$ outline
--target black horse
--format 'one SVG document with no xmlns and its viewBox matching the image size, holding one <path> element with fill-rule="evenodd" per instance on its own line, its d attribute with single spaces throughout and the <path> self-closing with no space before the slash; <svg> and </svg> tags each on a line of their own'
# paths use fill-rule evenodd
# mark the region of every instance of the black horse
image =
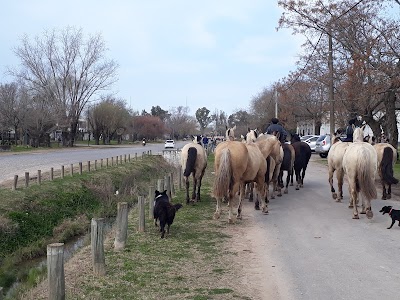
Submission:
<svg viewBox="0 0 400 300">
<path fill-rule="evenodd" d="M 305 174 L 307 167 L 309 161 L 311 156 L 311 150 L 310 146 L 306 143 L 301 141 L 300 138 L 297 134 L 292 134 L 291 140 L 291 144 L 295 150 L 294 171 L 296 178 L 296 190 L 299 190 L 299 188 L 303 187 Z M 293 176 L 292 174 L 291 182 L 293 183 Z"/>
</svg>

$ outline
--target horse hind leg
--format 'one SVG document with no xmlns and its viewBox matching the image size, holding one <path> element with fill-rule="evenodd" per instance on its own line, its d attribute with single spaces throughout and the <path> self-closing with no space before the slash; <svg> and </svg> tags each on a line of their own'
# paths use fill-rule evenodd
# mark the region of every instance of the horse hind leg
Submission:
<svg viewBox="0 0 400 300">
<path fill-rule="evenodd" d="M 357 206 L 357 199 L 358 195 L 356 188 L 352 186 L 349 187 L 350 197 L 351 201 L 350 199 L 351 207 L 349 204 L 349 208 L 353 208 L 353 219 L 359 219 L 358 211 Z"/>
<path fill-rule="evenodd" d="M 222 205 L 221 201 L 222 202 L 220 198 L 217 198 L 216 201 L 217 202 L 216 205 L 216 210 L 213 217 L 215 220 L 219 219 L 221 214 L 221 203 Z"/>
<path fill-rule="evenodd" d="M 343 189 L 344 175 L 344 171 L 342 170 L 338 170 L 337 172 L 338 190 L 338 195 L 337 202 L 341 202 L 342 199 L 343 201 Z"/>
<path fill-rule="evenodd" d="M 184 178 L 185 180 L 186 196 L 186 204 L 189 204 L 190 203 L 189 190 L 189 178 L 187 177 Z"/>
<path fill-rule="evenodd" d="M 197 200 L 196 197 L 197 183 L 198 185 L 197 178 L 196 179 L 195 174 L 193 174 L 193 183 L 192 198 L 191 196 L 192 201 L 196 201 Z"/>
<path fill-rule="evenodd" d="M 330 185 L 332 196 L 333 199 L 337 199 L 337 195 L 335 189 L 333 185 L 333 178 L 334 170 L 331 168 L 329 168 L 329 174 L 328 181 Z M 338 201 L 336 202 L 341 202 L 339 201 Z"/>
<path fill-rule="evenodd" d="M 387 199 L 391 199 L 391 184 L 388 184 L 387 195 Z"/>
</svg>

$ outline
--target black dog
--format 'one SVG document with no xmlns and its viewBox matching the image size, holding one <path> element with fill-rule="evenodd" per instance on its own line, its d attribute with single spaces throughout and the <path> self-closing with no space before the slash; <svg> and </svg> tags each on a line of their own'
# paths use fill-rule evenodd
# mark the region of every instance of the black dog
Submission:
<svg viewBox="0 0 400 300">
<path fill-rule="evenodd" d="M 391 229 L 395 222 L 395 221 L 399 221 L 399 227 L 400 225 L 400 210 L 396 210 L 391 207 L 393 206 L 383 206 L 381 210 L 378 212 L 382 212 L 383 216 L 386 213 L 388 213 L 392 220 L 391 226 L 386 229 Z"/>
<path fill-rule="evenodd" d="M 167 224 L 167 234 L 169 234 L 170 227 L 174 220 L 176 211 L 178 211 L 182 206 L 182 204 L 173 204 L 169 202 L 169 199 L 167 194 L 167 190 L 165 190 L 161 193 L 157 190 L 155 191 L 154 208 L 153 214 L 154 218 L 155 226 L 157 226 L 157 219 L 160 223 L 161 238 L 164 238 L 165 234 L 165 227 Z"/>
</svg>

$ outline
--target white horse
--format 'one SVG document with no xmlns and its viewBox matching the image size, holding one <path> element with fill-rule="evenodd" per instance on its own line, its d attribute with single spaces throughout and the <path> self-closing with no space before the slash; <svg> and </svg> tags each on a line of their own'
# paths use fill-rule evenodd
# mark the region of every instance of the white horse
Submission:
<svg viewBox="0 0 400 300">
<path fill-rule="evenodd" d="M 377 171 L 377 153 L 373 146 L 366 142 L 363 142 L 363 128 L 355 128 L 353 135 L 353 143 L 349 144 L 343 156 L 343 168 L 348 178 L 350 198 L 349 208 L 353 208 L 353 219 L 359 219 L 357 206 L 359 193 L 362 192 L 363 197 L 361 214 L 365 213 L 369 219 L 373 217 L 373 214 L 371 206 L 371 200 L 377 198 L 377 192 L 375 184 L 375 179 Z"/>
</svg>

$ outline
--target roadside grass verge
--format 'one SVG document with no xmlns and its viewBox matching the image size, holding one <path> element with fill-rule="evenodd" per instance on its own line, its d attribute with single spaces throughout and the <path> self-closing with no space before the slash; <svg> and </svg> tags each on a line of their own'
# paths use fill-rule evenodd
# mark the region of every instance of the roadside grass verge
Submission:
<svg viewBox="0 0 400 300">
<path fill-rule="evenodd" d="M 213 182 L 213 154 L 208 157 L 208 165 L 201 189 L 201 201 L 194 204 L 186 205 L 184 189 L 177 192 L 171 203 L 180 203 L 184 205 L 176 214 L 175 220 L 170 229 L 170 234 L 161 240 L 159 229 L 155 227 L 153 219 L 149 216 L 148 201 L 146 201 L 146 232 L 138 232 L 138 216 L 137 207 L 133 207 L 129 213 L 128 238 L 126 246 L 124 250 L 117 252 L 113 249 L 114 236 L 112 232 L 106 237 L 105 246 L 106 275 L 102 277 L 95 277 L 92 273 L 90 246 L 85 247 L 67 263 L 65 268 L 66 280 L 66 298 L 77 299 L 194 299 L 198 300 L 213 299 L 249 299 L 240 288 L 240 277 L 234 274 L 240 274 L 240 264 L 235 263 L 238 253 L 230 247 L 236 226 L 244 227 L 244 224 L 228 224 L 227 219 L 223 217 L 217 221 L 212 218 L 215 208 L 215 202 L 211 195 L 211 190 Z M 36 290 L 31 290 L 26 299 L 46 299 L 46 284 L 42 282 Z"/>
<path fill-rule="evenodd" d="M 94 172 L 44 182 L 40 185 L 33 184 L 26 188 L 22 188 L 15 191 L 8 189 L 0 189 L 0 286 L 7 290 L 17 281 L 24 281 L 32 277 L 32 271 L 27 267 L 26 262 L 36 258 L 45 256 L 47 245 L 54 242 L 66 242 L 89 231 L 91 218 L 98 217 L 113 217 L 116 213 L 117 201 L 127 201 L 131 207 L 136 203 L 138 195 L 147 195 L 149 183 L 153 181 L 155 175 L 163 176 L 172 171 L 172 167 L 161 156 L 144 156 L 143 159 L 135 160 L 128 163 L 101 169 Z M 119 190 L 118 199 L 114 194 L 116 190 Z"/>
</svg>

